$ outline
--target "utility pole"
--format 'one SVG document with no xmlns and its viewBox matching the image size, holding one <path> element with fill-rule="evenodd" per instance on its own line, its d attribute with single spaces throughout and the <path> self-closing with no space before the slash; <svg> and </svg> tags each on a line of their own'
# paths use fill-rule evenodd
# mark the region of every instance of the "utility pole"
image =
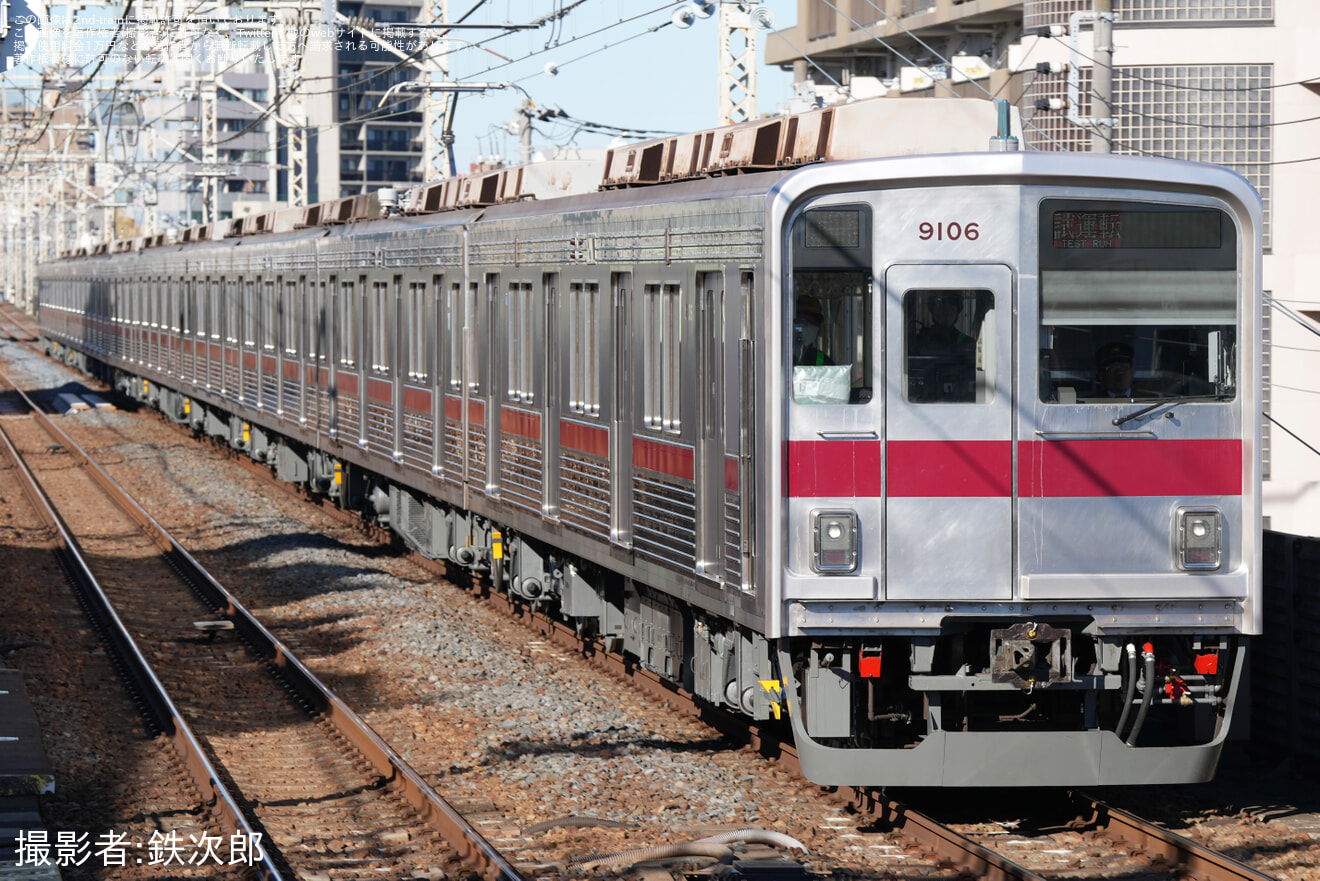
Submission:
<svg viewBox="0 0 1320 881">
<path fill-rule="evenodd" d="M 422 173 L 423 183 L 455 176 L 456 170 L 453 153 L 452 121 L 456 105 L 457 93 L 426 89 L 421 99 L 423 112 L 423 156 Z M 423 29 L 422 38 L 429 42 L 421 57 L 420 80 L 425 83 L 448 82 L 449 63 L 448 58 L 449 48 L 448 31 L 442 31 L 439 38 L 432 40 L 430 29 Z M 426 25 L 448 23 L 448 0 L 424 0 L 419 22 Z"/>
<path fill-rule="evenodd" d="M 522 116 L 520 134 L 520 164 L 526 165 L 531 162 L 533 152 L 532 137 L 532 121 L 534 117 L 534 110 L 530 100 L 524 99 L 518 113 Z"/>
<path fill-rule="evenodd" d="M 203 191 L 203 223 L 210 223 L 219 219 L 219 179 L 226 174 L 219 169 L 218 136 L 218 91 L 216 75 L 212 73 L 199 78 L 197 83 L 198 103 L 198 120 L 202 150 L 203 167 L 200 173 Z"/>
<path fill-rule="evenodd" d="M 1112 153 L 1114 125 L 1112 105 L 1113 73 L 1113 0 L 1093 0 L 1093 10 L 1095 14 L 1092 79 L 1092 93 L 1094 126 L 1091 137 L 1091 151 L 1097 153 Z"/>
<path fill-rule="evenodd" d="M 756 119 L 756 40 L 748 3 L 738 0 L 719 0 L 719 96 L 718 123 L 724 125 Z"/>
<path fill-rule="evenodd" d="M 281 83 L 288 96 L 282 108 L 282 122 L 286 123 L 287 137 L 288 199 L 289 206 L 303 207 L 308 204 L 310 187 L 308 167 L 306 98 L 302 89 L 301 63 L 310 32 L 312 10 L 304 8 L 299 0 L 289 3 L 273 5 L 272 10 L 277 19 L 272 29 L 272 45 L 274 57 L 271 74 L 272 82 Z M 273 169 L 276 165 L 277 157 L 275 139 L 272 135 L 269 157 Z M 275 100 L 276 90 L 272 90 L 271 101 Z M 270 132 L 275 133 L 276 127 L 272 124 Z"/>
</svg>

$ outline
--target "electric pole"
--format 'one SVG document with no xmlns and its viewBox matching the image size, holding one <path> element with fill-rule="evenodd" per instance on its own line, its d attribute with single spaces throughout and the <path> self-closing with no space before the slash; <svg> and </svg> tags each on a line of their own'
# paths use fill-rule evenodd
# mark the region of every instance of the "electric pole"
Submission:
<svg viewBox="0 0 1320 881">
<path fill-rule="evenodd" d="M 1094 126 L 1091 137 L 1091 151 L 1097 153 L 1112 153 L 1114 125 L 1112 105 L 1113 71 L 1113 0 L 1093 0 L 1093 8 L 1095 15 L 1092 78 L 1092 93 Z"/>
<path fill-rule="evenodd" d="M 719 0 L 719 96 L 718 123 L 724 125 L 756 119 L 756 40 L 748 3 L 738 0 Z"/>
<path fill-rule="evenodd" d="M 453 153 L 452 121 L 456 105 L 457 93 L 426 89 L 421 98 L 423 113 L 423 156 L 422 173 L 423 183 L 455 176 L 456 170 Z M 429 29 L 423 29 L 422 38 L 429 42 L 421 57 L 420 80 L 426 84 L 447 82 L 449 67 L 448 54 L 449 50 L 448 31 L 441 32 L 439 37 L 433 40 Z M 448 22 L 448 0 L 424 0 L 420 23 L 434 25 Z"/>
</svg>

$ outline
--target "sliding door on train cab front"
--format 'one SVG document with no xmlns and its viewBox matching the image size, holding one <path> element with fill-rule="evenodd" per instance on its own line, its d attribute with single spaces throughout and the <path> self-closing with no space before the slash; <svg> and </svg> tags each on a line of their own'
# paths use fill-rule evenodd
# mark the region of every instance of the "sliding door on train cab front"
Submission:
<svg viewBox="0 0 1320 881">
<path fill-rule="evenodd" d="M 886 343 L 885 554 L 887 600 L 1006 600 L 1012 597 L 1013 487 L 1011 364 L 1012 273 L 1008 266 L 976 264 L 950 265 L 891 265 L 885 272 Z"/>
</svg>

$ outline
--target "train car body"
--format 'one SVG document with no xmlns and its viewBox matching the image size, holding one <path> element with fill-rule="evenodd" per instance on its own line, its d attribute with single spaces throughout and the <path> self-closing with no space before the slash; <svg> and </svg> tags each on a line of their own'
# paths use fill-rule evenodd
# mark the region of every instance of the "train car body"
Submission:
<svg viewBox="0 0 1320 881">
<path fill-rule="evenodd" d="M 761 718 L 786 717 L 808 777 L 825 784 L 944 786 L 1094 785 L 1208 780 L 1233 719 L 1247 636 L 1260 632 L 1259 427 L 1260 201 L 1245 181 L 1222 168 L 1129 157 L 1006 152 L 867 159 L 64 259 L 40 269 L 40 323 L 50 351 L 269 465 L 278 474 L 388 524 L 421 553 L 487 572 L 498 587 L 578 621 L 708 702 Z"/>
</svg>

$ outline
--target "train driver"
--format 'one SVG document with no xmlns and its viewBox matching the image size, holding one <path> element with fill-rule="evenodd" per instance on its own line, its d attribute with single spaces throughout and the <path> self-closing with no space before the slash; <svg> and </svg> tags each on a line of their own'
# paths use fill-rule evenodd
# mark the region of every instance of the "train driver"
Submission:
<svg viewBox="0 0 1320 881">
<path fill-rule="evenodd" d="M 816 346 L 824 319 L 824 313 L 820 303 L 815 297 L 803 296 L 796 300 L 793 328 L 793 362 L 795 366 L 823 366 L 835 364 L 828 355 Z"/>
<path fill-rule="evenodd" d="M 1094 397 L 1129 398 L 1134 396 L 1133 380 L 1134 376 L 1132 347 L 1122 342 L 1111 342 L 1101 346 L 1096 352 L 1097 390 Z"/>
<path fill-rule="evenodd" d="M 932 323 L 919 331 L 916 338 L 917 354 L 950 357 L 965 359 L 974 351 L 975 340 L 958 328 L 957 323 L 963 309 L 963 298 L 958 292 L 947 291 L 936 293 L 931 299 L 930 311 Z"/>
</svg>

